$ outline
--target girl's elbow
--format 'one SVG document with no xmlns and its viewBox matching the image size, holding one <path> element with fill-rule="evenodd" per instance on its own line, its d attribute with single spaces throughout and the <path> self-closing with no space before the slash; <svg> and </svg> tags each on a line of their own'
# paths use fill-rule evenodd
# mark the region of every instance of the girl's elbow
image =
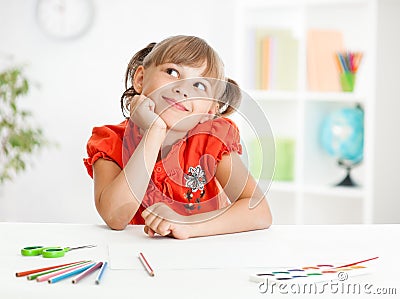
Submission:
<svg viewBox="0 0 400 299">
<path fill-rule="evenodd" d="M 115 224 L 106 224 L 113 230 L 121 231 L 125 229 L 127 225 Z"/>
<path fill-rule="evenodd" d="M 272 224 L 272 216 L 270 215 L 262 215 L 258 220 L 257 225 L 257 229 L 268 229 Z"/>
<path fill-rule="evenodd" d="M 257 223 L 258 229 L 268 229 L 272 224 L 272 215 L 270 210 L 268 206 L 258 212 L 260 213 L 259 214 L 257 218 Z"/>
<path fill-rule="evenodd" d="M 118 219 L 104 219 L 107 225 L 110 229 L 120 231 L 125 229 L 128 224 L 128 223 L 125 222 Z"/>
<path fill-rule="evenodd" d="M 264 221 L 263 225 L 264 223 L 264 227 L 262 228 L 267 229 L 272 225 L 272 217 L 271 215 Z"/>
<path fill-rule="evenodd" d="M 124 230 L 130 222 L 130 219 L 132 219 L 131 215 L 126 213 L 121 213 L 121 210 L 111 211 L 110 210 L 99 205 L 96 206 L 96 207 L 99 214 L 108 227 L 112 229 L 113 230 Z M 129 211 L 128 209 L 123 209 L 122 211 L 128 210 Z"/>
</svg>

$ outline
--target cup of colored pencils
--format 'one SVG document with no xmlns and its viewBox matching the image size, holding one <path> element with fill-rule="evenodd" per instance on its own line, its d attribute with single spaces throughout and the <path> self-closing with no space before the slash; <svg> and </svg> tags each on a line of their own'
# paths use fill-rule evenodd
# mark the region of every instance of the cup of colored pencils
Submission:
<svg viewBox="0 0 400 299">
<path fill-rule="evenodd" d="M 356 75 L 363 56 L 363 52 L 342 51 L 344 52 L 337 52 L 335 56 L 335 60 L 337 64 L 339 70 L 340 78 L 340 83 L 343 91 L 348 92 L 352 92 L 354 89 L 356 79 Z"/>
</svg>

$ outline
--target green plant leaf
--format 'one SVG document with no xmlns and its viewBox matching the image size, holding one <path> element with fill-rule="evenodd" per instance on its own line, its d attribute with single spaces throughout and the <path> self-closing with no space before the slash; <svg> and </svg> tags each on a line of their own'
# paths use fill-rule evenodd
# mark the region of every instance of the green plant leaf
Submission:
<svg viewBox="0 0 400 299">
<path fill-rule="evenodd" d="M 13 179 L 16 174 L 26 169 L 28 163 L 31 159 L 32 155 L 37 151 L 45 146 L 50 145 L 45 137 L 41 128 L 33 126 L 29 120 L 33 118 L 33 114 L 29 111 L 21 108 L 18 104 L 21 97 L 28 94 L 30 85 L 28 80 L 23 73 L 22 67 L 16 67 L 0 72 L 0 99 L 1 103 L 0 118 L 0 157 L 2 161 L 0 164 L 0 184 Z"/>
</svg>

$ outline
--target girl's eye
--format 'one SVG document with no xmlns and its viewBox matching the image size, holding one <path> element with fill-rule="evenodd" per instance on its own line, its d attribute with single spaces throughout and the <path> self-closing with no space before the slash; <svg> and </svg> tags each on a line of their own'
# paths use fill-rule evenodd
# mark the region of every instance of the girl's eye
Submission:
<svg viewBox="0 0 400 299">
<path fill-rule="evenodd" d="M 199 82 L 197 82 L 193 84 L 193 86 L 203 91 L 206 91 L 206 87 L 203 83 Z"/>
<path fill-rule="evenodd" d="M 179 72 L 176 70 L 172 68 L 168 68 L 166 71 L 168 74 L 174 77 L 178 78 L 179 76 Z"/>
</svg>

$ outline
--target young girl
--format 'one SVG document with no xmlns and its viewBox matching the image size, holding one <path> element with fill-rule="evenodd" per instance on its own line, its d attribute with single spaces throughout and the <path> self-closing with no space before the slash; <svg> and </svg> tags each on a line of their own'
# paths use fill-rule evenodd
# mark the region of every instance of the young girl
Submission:
<svg viewBox="0 0 400 299">
<path fill-rule="evenodd" d="M 156 234 L 183 239 L 200 236 L 222 234 L 268 228 L 271 224 L 272 218 L 266 199 L 240 158 L 241 151 L 240 138 L 236 125 L 225 116 L 233 112 L 240 102 L 240 89 L 233 80 L 225 78 L 223 64 L 216 52 L 202 39 L 191 36 L 173 36 L 157 44 L 152 43 L 134 55 L 127 68 L 125 82 L 126 90 L 121 99 L 121 109 L 127 119 L 120 124 L 95 127 L 87 145 L 88 158 L 84 159 L 89 175 L 93 177 L 96 209 L 109 227 L 120 231 L 130 224 L 144 224 L 144 230 L 151 237 Z"/>
</svg>

